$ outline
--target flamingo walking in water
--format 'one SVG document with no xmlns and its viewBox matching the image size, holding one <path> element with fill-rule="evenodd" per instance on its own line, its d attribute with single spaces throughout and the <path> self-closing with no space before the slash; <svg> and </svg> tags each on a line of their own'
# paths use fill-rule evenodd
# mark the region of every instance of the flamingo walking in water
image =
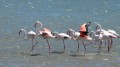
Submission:
<svg viewBox="0 0 120 67">
<path fill-rule="evenodd" d="M 94 39 L 95 44 L 95 46 L 98 41 L 98 45 L 101 39 L 101 37 L 93 31 L 91 31 L 90 36 L 92 36 L 93 41 Z"/>
<path fill-rule="evenodd" d="M 88 44 L 85 44 L 84 41 L 92 41 L 92 38 L 91 38 L 87 35 L 88 31 L 88 27 L 90 26 L 91 22 L 87 22 L 89 23 L 86 23 L 80 26 L 80 32 L 75 32 L 75 31 L 71 29 L 70 28 L 67 32 L 71 37 L 73 37 L 73 39 L 77 40 L 77 41 L 78 43 L 78 50 L 76 51 L 79 51 L 79 41 L 78 40 L 82 40 L 81 41 L 84 47 L 84 56 L 86 52 L 86 47 Z M 89 44 L 90 44 L 94 42 L 90 42 Z"/>
<path fill-rule="evenodd" d="M 93 43 L 93 41 L 91 37 L 87 36 L 88 37 L 80 37 L 76 39 L 81 40 L 82 43 L 84 47 L 84 56 L 86 52 L 86 46 Z M 90 43 L 89 44 L 85 44 L 84 41 L 89 41 Z"/>
<path fill-rule="evenodd" d="M 96 46 L 97 41 L 100 46 L 102 43 L 102 37 L 99 37 L 101 36 L 97 34 L 93 31 L 91 31 L 90 36 L 94 35 L 93 36 L 92 38 L 95 43 Z M 99 49 L 98 48 L 98 52 L 99 54 L 99 50 L 102 51 Z M 101 46 L 98 47 L 101 48 Z"/>
<path fill-rule="evenodd" d="M 113 40 L 111 39 L 115 38 L 119 38 L 119 36 L 115 31 L 111 30 L 105 31 L 107 30 L 102 29 L 101 25 L 99 24 L 97 24 L 96 28 L 98 34 L 99 32 L 99 35 L 102 39 L 104 41 L 108 41 L 108 53 L 109 53 L 113 43 Z M 101 44 L 99 48 L 101 51 Z"/>
<path fill-rule="evenodd" d="M 64 41 L 63 42 L 64 47 L 63 54 L 65 51 L 65 44 L 64 40 L 69 39 L 71 39 L 71 37 L 65 33 L 63 33 L 53 32 L 53 36 L 54 35 L 56 39 L 60 39 Z"/>
<path fill-rule="evenodd" d="M 48 45 L 49 51 L 49 55 L 50 53 L 50 45 L 48 39 L 51 38 L 55 38 L 55 36 L 53 36 L 51 30 L 47 29 L 49 28 L 45 28 L 42 30 L 39 29 L 42 27 L 42 23 L 38 21 L 39 22 L 36 22 L 34 26 L 37 27 L 38 23 L 40 26 L 40 28 L 36 29 L 37 31 L 35 32 L 39 32 L 37 34 L 37 36 L 39 36 L 46 40 L 46 41 Z"/>
<path fill-rule="evenodd" d="M 39 31 L 42 27 L 42 23 L 38 21 L 36 21 L 36 24 L 35 22 L 34 26 L 36 29 L 36 33 L 39 34 L 41 33 Z M 41 26 L 37 28 L 37 25 L 39 25 Z"/>
<path fill-rule="evenodd" d="M 106 31 L 118 37 L 119 39 L 120 37 L 120 36 L 116 31 L 109 29 Z"/>
<path fill-rule="evenodd" d="M 80 26 L 80 32 L 79 30 L 80 34 L 80 35 L 78 39 L 82 41 L 84 48 L 84 56 L 86 52 L 86 46 L 89 44 L 85 44 L 84 41 L 90 41 L 89 45 L 90 44 L 94 43 L 93 42 L 92 38 L 88 36 L 89 31 L 88 33 L 88 27 L 90 26 L 91 22 L 87 22 L 89 23 L 85 23 Z"/>
<path fill-rule="evenodd" d="M 67 33 L 70 37 L 71 35 L 71 39 L 76 40 L 77 40 L 78 46 L 77 53 L 79 50 L 79 40 L 78 39 L 80 35 L 80 33 L 75 31 L 76 30 L 70 29 L 69 30 L 68 28 Z"/>
<path fill-rule="evenodd" d="M 30 51 L 31 54 L 33 54 L 33 50 L 35 46 L 38 42 L 37 40 L 35 44 L 33 42 L 34 41 L 36 36 L 37 36 L 35 32 L 34 31 L 26 32 L 26 30 L 22 29 L 20 29 L 19 34 L 19 36 L 22 31 L 24 32 L 24 37 L 27 37 L 27 40 L 31 38 L 32 38 L 32 48 Z"/>
</svg>

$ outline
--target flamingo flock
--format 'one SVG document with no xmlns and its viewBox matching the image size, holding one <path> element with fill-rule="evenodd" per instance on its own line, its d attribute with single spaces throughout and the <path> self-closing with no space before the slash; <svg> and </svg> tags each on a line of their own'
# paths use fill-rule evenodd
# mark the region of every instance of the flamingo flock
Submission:
<svg viewBox="0 0 120 67">
<path fill-rule="evenodd" d="M 31 30 L 32 31 L 26 32 L 26 30 L 24 29 L 20 29 L 19 34 L 20 35 L 23 30 L 24 34 L 24 39 L 28 39 L 27 40 L 31 38 L 32 40 L 32 47 L 30 51 L 30 54 L 33 54 L 33 51 L 36 44 L 38 44 L 38 41 L 34 38 L 39 37 L 40 37 L 44 39 L 48 45 L 49 55 L 51 52 L 51 48 L 49 43 L 49 39 L 53 38 L 54 39 L 62 40 L 63 41 L 63 44 L 64 48 L 62 52 L 64 53 L 65 52 L 65 48 L 66 48 L 64 40 L 65 41 L 67 39 L 72 40 L 76 40 L 78 44 L 77 52 L 79 52 L 79 49 L 80 45 L 79 41 L 83 44 L 84 48 L 84 56 L 86 52 L 86 47 L 87 45 L 95 43 L 95 44 L 99 46 L 98 49 L 98 53 L 102 52 L 101 51 L 101 47 L 103 43 L 104 40 L 105 44 L 106 45 L 106 41 L 108 45 L 107 46 L 108 46 L 107 49 L 108 53 L 109 53 L 112 47 L 113 43 L 113 38 L 120 38 L 119 34 L 117 33 L 116 32 L 116 31 L 109 29 L 107 30 L 103 29 L 101 25 L 100 24 L 96 24 L 95 31 L 93 31 L 89 32 L 89 35 L 87 36 L 83 36 L 83 35 L 80 31 L 82 30 L 81 27 L 79 31 L 76 31 L 72 29 L 71 28 L 66 31 L 66 33 L 59 33 L 55 31 L 51 31 L 50 29 L 46 28 L 47 27 L 42 28 L 43 26 L 41 22 L 37 21 L 36 22 L 34 25 L 35 29 L 36 28 L 35 32 Z M 85 44 L 86 41 L 90 42 L 87 44 Z M 89 23 L 89 25 L 88 28 L 90 25 Z"/>
</svg>

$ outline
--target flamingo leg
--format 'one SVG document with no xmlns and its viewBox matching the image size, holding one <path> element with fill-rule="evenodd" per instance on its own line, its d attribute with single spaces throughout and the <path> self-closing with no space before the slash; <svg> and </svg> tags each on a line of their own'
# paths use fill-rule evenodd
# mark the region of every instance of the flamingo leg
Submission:
<svg viewBox="0 0 120 67">
<path fill-rule="evenodd" d="M 48 39 L 46 39 L 47 43 L 48 43 L 49 53 L 50 55 L 50 47 Z"/>
<path fill-rule="evenodd" d="M 32 50 L 31 48 L 30 52 L 33 52 L 34 47 L 35 47 L 38 42 L 37 40 L 36 42 L 33 46 L 32 44 Z"/>
<path fill-rule="evenodd" d="M 102 41 L 98 41 L 98 46 L 99 44 L 99 43 Z"/>
<path fill-rule="evenodd" d="M 84 45 L 86 46 L 93 43 L 94 42 L 89 42 L 91 43 Z"/>
<path fill-rule="evenodd" d="M 110 40 L 108 40 L 108 55 L 109 53 L 110 49 L 109 45 L 110 47 Z"/>
<path fill-rule="evenodd" d="M 98 44 L 100 43 L 99 39 L 98 42 L 97 40 Z"/>
<path fill-rule="evenodd" d="M 95 45 L 99 45 L 99 40 L 95 40 L 95 44 L 94 42 Z"/>
<path fill-rule="evenodd" d="M 100 51 L 100 45 L 102 44 L 98 43 L 99 47 L 98 48 L 98 54 Z"/>
<path fill-rule="evenodd" d="M 86 52 L 86 46 L 93 43 L 94 42 L 90 42 L 90 43 L 85 45 L 84 42 L 85 41 L 82 41 L 84 48 L 84 56 Z"/>
<path fill-rule="evenodd" d="M 101 49 L 102 41 L 100 41 L 99 48 L 98 49 L 98 53 L 101 53 Z"/>
<path fill-rule="evenodd" d="M 78 47 L 77 52 L 79 52 L 79 40 L 77 40 L 78 44 Z"/>
<path fill-rule="evenodd" d="M 111 37 L 111 42 L 109 48 L 110 46 L 109 51 L 110 51 L 112 47 L 113 41 Z"/>
<path fill-rule="evenodd" d="M 84 55 L 85 57 L 86 50 L 86 46 L 83 41 L 82 41 L 84 48 Z"/>
<path fill-rule="evenodd" d="M 106 40 L 105 42 L 105 48 L 106 46 Z"/>
<path fill-rule="evenodd" d="M 97 41 L 95 41 L 95 46 L 97 43 Z"/>
<path fill-rule="evenodd" d="M 65 47 L 64 38 L 63 40 L 64 49 L 63 54 L 65 51 Z"/>
<path fill-rule="evenodd" d="M 33 41 L 34 39 L 32 37 L 32 49 L 30 50 L 30 54 L 33 54 Z"/>
</svg>

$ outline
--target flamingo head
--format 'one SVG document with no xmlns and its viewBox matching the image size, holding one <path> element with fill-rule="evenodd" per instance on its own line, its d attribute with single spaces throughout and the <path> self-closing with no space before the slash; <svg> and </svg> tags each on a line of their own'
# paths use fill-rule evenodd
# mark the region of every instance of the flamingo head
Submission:
<svg viewBox="0 0 120 67">
<path fill-rule="evenodd" d="M 91 22 L 89 22 L 87 23 L 88 27 L 91 25 Z"/>
<path fill-rule="evenodd" d="M 67 30 L 67 34 L 70 35 L 71 33 L 75 33 L 75 30 L 74 30 L 70 28 L 70 29 Z"/>
<path fill-rule="evenodd" d="M 68 29 L 66 33 L 69 34 L 70 33 L 72 29 L 70 29 L 72 28 Z"/>
<path fill-rule="evenodd" d="M 22 31 L 20 29 L 19 34 L 19 36 Z"/>
<path fill-rule="evenodd" d="M 53 36 L 55 36 L 59 33 L 55 31 L 53 32 L 51 32 Z"/>
<path fill-rule="evenodd" d="M 24 37 L 26 34 L 26 30 L 24 29 L 20 29 L 19 34 L 20 35 L 23 30 L 24 33 Z"/>
<path fill-rule="evenodd" d="M 40 24 L 40 27 L 42 27 L 42 23 L 38 21 L 36 21 L 36 24 L 35 22 L 34 27 L 37 27 L 37 24 Z"/>
<path fill-rule="evenodd" d="M 20 29 L 19 34 L 20 35 L 22 31 L 26 31 L 24 29 Z"/>
<path fill-rule="evenodd" d="M 94 28 L 97 30 L 102 27 L 101 26 L 100 24 L 96 24 L 98 25 Z"/>
</svg>

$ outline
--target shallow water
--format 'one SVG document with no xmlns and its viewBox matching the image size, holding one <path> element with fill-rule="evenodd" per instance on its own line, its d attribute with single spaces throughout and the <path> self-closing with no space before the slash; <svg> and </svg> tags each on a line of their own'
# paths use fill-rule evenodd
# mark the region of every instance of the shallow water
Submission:
<svg viewBox="0 0 120 67">
<path fill-rule="evenodd" d="M 51 46 L 51 50 L 52 54 L 49 54 L 47 44 L 44 39 L 38 37 L 37 40 L 39 40 L 39 44 L 37 44 L 34 51 L 34 55 L 30 56 L 29 51 L 31 48 L 31 40 L 24 40 L 22 35 L 18 35 L 19 30 L 22 28 L 26 29 L 27 31 L 34 30 L 35 32 L 35 28 L 33 26 L 34 24 L 37 20 L 42 22 L 44 27 L 46 27 L 54 31 L 62 32 L 66 32 L 67 29 L 71 28 L 77 31 L 79 31 L 79 26 L 85 22 L 89 22 L 88 21 L 100 23 L 104 29 L 111 29 L 115 30 L 118 34 L 120 34 L 119 30 L 120 26 L 120 1 L 118 0 L 91 0 L 93 1 L 87 0 L 0 0 L 0 51 L 0 67 L 89 67 L 120 67 L 120 50 L 119 52 L 120 47 L 119 43 L 120 39 L 114 39 L 114 41 L 112 49 L 109 55 L 107 52 L 107 50 L 103 44 L 102 53 L 98 55 L 97 50 L 98 46 L 97 45 L 93 46 L 93 44 L 87 46 L 87 51 L 86 56 L 83 56 L 83 45 L 80 45 L 80 49 L 78 53 L 77 52 L 77 42 L 72 40 L 67 40 L 65 41 L 66 45 L 66 49 L 65 53 L 61 53 L 63 49 L 63 47 L 62 40 L 57 41 L 53 39 L 49 39 L 50 44 Z M 94 30 L 95 25 L 93 22 L 89 31 Z"/>
</svg>

